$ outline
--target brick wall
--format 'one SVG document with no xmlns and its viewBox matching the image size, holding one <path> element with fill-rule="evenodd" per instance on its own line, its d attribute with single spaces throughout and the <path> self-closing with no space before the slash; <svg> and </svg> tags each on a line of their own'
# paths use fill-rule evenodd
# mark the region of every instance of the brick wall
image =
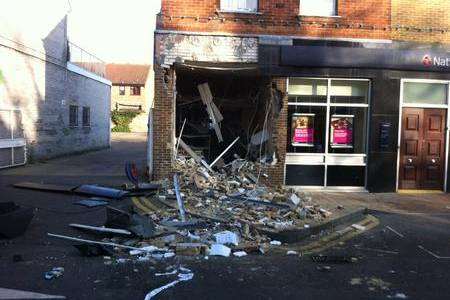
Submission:
<svg viewBox="0 0 450 300">
<path fill-rule="evenodd" d="M 287 136 L 288 130 L 287 126 L 288 110 L 287 84 L 287 78 L 273 78 L 272 82 L 276 83 L 278 89 L 283 92 L 285 96 L 283 99 L 283 106 L 279 116 L 276 120 L 275 128 L 273 132 L 273 140 L 275 147 L 276 154 L 278 161 L 276 165 L 268 168 L 267 172 L 269 176 L 267 183 L 273 186 L 280 186 L 284 184 L 284 169 L 286 154 Z"/>
<path fill-rule="evenodd" d="M 172 69 L 164 69 L 159 66 L 155 66 L 155 93 L 153 115 L 153 123 L 154 143 L 153 148 L 154 170 L 153 170 L 155 179 L 163 179 L 168 177 L 172 171 L 172 163 L 174 144 L 173 131 L 174 133 L 174 118 L 175 108 L 174 95 L 175 73 Z"/>
<path fill-rule="evenodd" d="M 158 29 L 203 32 L 239 33 L 254 34 L 293 35 L 316 37 L 335 37 L 358 38 L 389 39 L 389 29 L 391 13 L 390 0 L 338 0 L 338 18 L 299 16 L 299 0 L 259 0 L 258 14 L 228 13 L 220 12 L 220 0 L 162 0 L 162 12 L 157 25 Z"/>
<path fill-rule="evenodd" d="M 392 38 L 395 40 L 400 40 L 429 43 L 450 43 L 450 1 L 446 0 L 392 0 Z"/>
</svg>

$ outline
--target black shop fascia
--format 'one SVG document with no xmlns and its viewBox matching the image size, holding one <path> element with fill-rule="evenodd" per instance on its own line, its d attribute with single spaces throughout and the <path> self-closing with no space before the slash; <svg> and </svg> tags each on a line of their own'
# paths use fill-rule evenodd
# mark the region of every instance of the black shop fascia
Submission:
<svg viewBox="0 0 450 300">
<path fill-rule="evenodd" d="M 449 190 L 448 145 L 447 131 L 450 72 L 450 53 L 447 49 L 407 43 L 382 43 L 294 40 L 292 45 L 259 45 L 259 66 L 262 73 L 272 77 L 284 77 L 288 79 L 288 115 L 286 127 L 287 135 L 284 181 L 285 185 L 302 189 L 350 191 L 393 192 L 404 189 L 431 190 Z M 428 123 L 439 129 L 439 133 L 425 128 Z M 411 129 L 413 122 L 417 128 Z"/>
</svg>

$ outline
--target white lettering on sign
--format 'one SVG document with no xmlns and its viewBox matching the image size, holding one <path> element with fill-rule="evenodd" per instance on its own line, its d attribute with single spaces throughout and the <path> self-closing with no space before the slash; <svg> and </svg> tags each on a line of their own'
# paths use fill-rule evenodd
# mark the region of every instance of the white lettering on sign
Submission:
<svg viewBox="0 0 450 300">
<path fill-rule="evenodd" d="M 450 65 L 450 58 L 444 58 L 438 57 L 434 57 L 433 64 L 436 66 L 445 67 L 449 67 Z"/>
<path fill-rule="evenodd" d="M 432 57 L 429 55 L 425 55 L 422 60 L 423 65 L 426 67 L 443 67 L 447 68 L 450 67 L 450 58 L 448 57 L 445 58 L 437 56 Z"/>
</svg>

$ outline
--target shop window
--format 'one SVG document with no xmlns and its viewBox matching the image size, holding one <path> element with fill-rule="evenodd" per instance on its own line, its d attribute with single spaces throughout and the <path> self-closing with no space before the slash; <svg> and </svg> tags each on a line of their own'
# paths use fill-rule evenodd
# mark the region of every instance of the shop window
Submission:
<svg viewBox="0 0 450 300">
<path fill-rule="evenodd" d="M 258 8 L 258 0 L 221 0 L 220 3 L 220 7 L 222 11 L 239 12 L 257 12 Z"/>
<path fill-rule="evenodd" d="M 130 95 L 137 96 L 139 96 L 141 94 L 141 90 L 140 86 L 132 86 L 130 89 Z"/>
<path fill-rule="evenodd" d="M 72 105 L 70 105 L 69 110 L 69 126 L 72 127 L 77 127 L 78 125 L 78 106 Z"/>
<path fill-rule="evenodd" d="M 327 93 L 328 89 L 327 80 L 301 79 L 303 78 L 294 78 L 289 81 L 289 96 L 290 94 L 289 102 L 315 103 L 327 103 Z"/>
<path fill-rule="evenodd" d="M 83 107 L 82 115 L 83 117 L 82 122 L 83 120 L 83 127 L 89 127 L 91 126 L 90 117 L 90 107 Z"/>
<path fill-rule="evenodd" d="M 119 86 L 119 95 L 123 96 L 124 94 L 125 96 L 125 86 Z"/>
<path fill-rule="evenodd" d="M 337 16 L 337 0 L 300 0 L 300 15 L 311 16 Z"/>
<path fill-rule="evenodd" d="M 444 105 L 448 102 L 447 98 L 448 84 L 439 83 L 423 82 L 405 82 L 403 86 L 403 102 L 409 104 L 423 104 Z"/>
<path fill-rule="evenodd" d="M 289 106 L 288 110 L 288 114 L 290 122 L 289 127 L 289 135 L 290 139 L 288 142 L 288 152 L 295 153 L 325 153 L 326 135 L 325 137 L 326 129 L 326 107 L 302 106 Z"/>
<path fill-rule="evenodd" d="M 343 107 L 331 107 L 330 110 L 329 143 L 328 153 L 334 153 L 362 154 L 366 153 L 367 119 L 367 108 Z"/>
<path fill-rule="evenodd" d="M 368 87 L 367 81 L 359 81 L 337 80 L 332 80 L 330 90 L 331 99 L 331 103 L 346 103 L 350 104 L 353 103 L 368 104 Z"/>
<path fill-rule="evenodd" d="M 315 186 L 364 186 L 366 165 L 369 98 L 370 90 L 370 82 L 366 80 L 289 78 L 288 135 L 286 166 L 286 185 Z M 293 179 L 294 173 L 303 168 L 310 173 L 306 179 Z M 343 173 L 343 177 L 339 178 L 339 172 Z M 318 171 L 323 169 L 323 175 Z"/>
</svg>

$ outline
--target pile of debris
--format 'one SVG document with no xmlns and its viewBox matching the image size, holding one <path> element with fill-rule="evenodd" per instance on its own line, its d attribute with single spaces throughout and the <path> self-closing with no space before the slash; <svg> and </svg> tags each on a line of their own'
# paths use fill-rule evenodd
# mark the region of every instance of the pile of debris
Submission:
<svg viewBox="0 0 450 300">
<path fill-rule="evenodd" d="M 311 197 L 291 190 L 279 188 L 275 189 L 259 184 L 259 177 L 263 176 L 260 165 L 238 158 L 215 170 L 193 158 L 187 158 L 181 155 L 177 157 L 173 182 L 167 179 L 159 185 L 152 185 L 151 189 L 122 200 L 114 206 L 107 206 L 107 227 L 95 227 L 71 223 L 72 227 L 93 233 L 107 235 L 102 241 L 93 241 L 55 235 L 50 236 L 69 239 L 83 244 L 75 246 L 85 255 L 92 256 L 98 255 L 111 256 L 125 254 L 133 257 L 119 260 L 123 262 L 133 258 L 141 261 L 170 258 L 176 255 L 205 256 L 215 255 L 224 256 L 244 256 L 250 253 L 265 253 L 272 247 L 282 245 L 279 241 L 270 239 L 270 232 L 276 231 L 307 228 L 310 224 L 322 221 L 330 216 L 331 212 L 313 204 Z"/>
</svg>

